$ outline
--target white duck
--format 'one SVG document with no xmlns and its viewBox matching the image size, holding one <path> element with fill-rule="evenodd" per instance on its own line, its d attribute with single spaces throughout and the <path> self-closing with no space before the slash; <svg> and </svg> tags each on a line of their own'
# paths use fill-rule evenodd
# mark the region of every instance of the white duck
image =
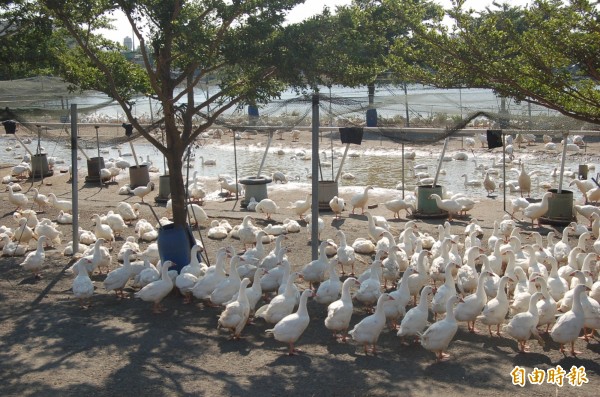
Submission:
<svg viewBox="0 0 600 397">
<path fill-rule="evenodd" d="M 379 240 L 381 236 L 384 232 L 389 231 L 388 229 L 376 225 L 375 219 L 369 211 L 363 212 L 365 213 L 363 214 L 367 216 L 368 222 L 368 234 L 371 239 L 375 242 Z"/>
<path fill-rule="evenodd" d="M 310 210 L 311 206 L 311 200 L 312 194 L 308 193 L 306 196 L 305 200 L 298 200 L 294 202 L 290 202 L 290 206 L 288 208 L 293 210 L 296 215 L 301 219 L 305 218 L 304 217 L 304 213 L 305 213 Z"/>
<path fill-rule="evenodd" d="M 311 289 L 313 283 L 319 283 L 325 280 L 325 270 L 327 269 L 329 262 L 327 259 L 325 249 L 329 243 L 326 241 L 322 241 L 319 247 L 319 255 L 318 259 L 310 262 L 303 267 L 301 273 L 305 281 L 308 281 Z"/>
<path fill-rule="evenodd" d="M 36 251 L 28 253 L 20 265 L 22 267 L 26 270 L 31 272 L 35 278 L 40 278 L 40 272 L 44 265 L 45 258 L 44 245 L 45 240 L 47 236 L 40 236 L 37 242 L 37 247 Z"/>
<path fill-rule="evenodd" d="M 487 325 L 491 338 L 492 336 L 492 326 L 496 324 L 496 335 L 501 337 L 500 330 L 500 325 L 503 324 L 509 309 L 509 303 L 506 291 L 507 283 L 512 279 L 507 276 L 503 276 L 500 280 L 497 291 L 496 296 L 487 302 L 482 311 L 481 315 L 477 317 L 483 324 Z"/>
<path fill-rule="evenodd" d="M 515 315 L 504 328 L 509 335 L 518 341 L 519 349 L 520 352 L 528 352 L 527 341 L 532 334 L 539 341 L 540 345 L 543 345 L 543 339 L 540 337 L 536 327 L 537 327 L 539 317 L 537 307 L 537 303 L 543 296 L 541 292 L 537 292 L 530 296 L 529 305 L 529 309 L 526 311 Z"/>
<path fill-rule="evenodd" d="M 581 296 L 588 288 L 584 285 L 580 284 L 575 287 L 572 294 L 574 295 L 572 309 L 560 316 L 550 331 L 550 335 L 552 339 L 560 344 L 560 349 L 561 353 L 564 353 L 564 345 L 571 342 L 571 354 L 574 356 L 581 353 L 574 349 L 574 343 L 577 340 L 585 322 L 585 317 L 581 301 Z"/>
<path fill-rule="evenodd" d="M 48 198 L 44 195 L 40 193 L 39 192 L 37 188 L 33 188 L 30 190 L 34 193 L 33 198 L 34 203 L 38 205 L 38 207 L 41 211 L 45 211 L 45 208 L 50 204 Z"/>
<path fill-rule="evenodd" d="M 262 200 L 256 205 L 255 210 L 258 213 L 262 213 L 266 215 L 266 219 L 271 219 L 271 215 L 277 213 L 279 209 L 279 208 L 273 200 L 266 198 Z"/>
<path fill-rule="evenodd" d="M 384 203 L 384 205 L 388 210 L 392 211 L 394 219 L 400 219 L 400 211 L 405 210 L 408 216 L 410 210 L 411 215 L 415 209 L 414 205 L 409 202 L 399 198 L 391 200 Z"/>
<path fill-rule="evenodd" d="M 436 361 L 440 361 L 450 356 L 444 352 L 459 328 L 454 315 L 454 304 L 462 300 L 458 295 L 454 294 L 448 300 L 446 304 L 446 310 L 447 314 L 444 319 L 433 324 L 423 333 L 419 335 L 420 337 L 421 345 L 426 349 L 435 353 L 436 353 Z"/>
<path fill-rule="evenodd" d="M 88 258 L 81 258 L 74 264 L 77 268 L 77 275 L 74 279 L 72 283 L 72 289 L 74 296 L 79 300 L 81 308 L 85 308 L 91 306 L 91 297 L 93 296 L 94 288 L 93 283 L 88 274 L 87 267 Z M 87 306 L 84 304 L 87 299 Z"/>
<path fill-rule="evenodd" d="M 452 270 L 461 267 L 457 264 L 451 262 L 446 265 L 444 274 L 445 278 L 445 282 L 438 288 L 433 298 L 432 303 L 432 310 L 434 314 L 434 320 L 438 319 L 436 315 L 445 313 L 447 300 L 453 295 L 456 294 L 456 288 Z"/>
<path fill-rule="evenodd" d="M 154 184 L 151 180 L 150 182 L 148 182 L 146 186 L 139 186 L 131 190 L 130 190 L 132 194 L 141 199 L 141 202 L 144 202 L 144 197 L 148 195 L 153 189 L 154 188 Z"/>
<path fill-rule="evenodd" d="M 417 272 L 411 275 L 408 279 L 408 283 L 410 294 L 414 299 L 414 303 L 416 306 L 417 295 L 421 289 L 427 282 L 427 271 L 425 265 L 425 259 L 431 254 L 427 251 L 421 251 L 418 256 L 417 263 Z"/>
<path fill-rule="evenodd" d="M 339 196 L 335 196 L 329 201 L 329 205 L 331 209 L 334 213 L 335 215 L 335 219 L 338 219 L 341 215 L 341 214 L 344 210 L 345 203 L 343 198 L 337 197 Z"/>
<path fill-rule="evenodd" d="M 59 210 L 61 210 L 65 212 L 72 213 L 72 201 L 68 200 L 59 200 L 54 193 L 49 193 L 48 195 L 48 199 L 51 206 Z"/>
<path fill-rule="evenodd" d="M 103 224 L 99 215 L 94 213 L 91 218 L 93 222 L 94 226 L 93 231 L 97 238 L 101 238 L 109 242 L 110 246 L 115 239 L 115 235 L 110 225 Z"/>
<path fill-rule="evenodd" d="M 478 275 L 475 264 L 475 261 L 478 256 L 484 252 L 480 247 L 470 247 L 466 252 L 466 263 L 457 270 L 457 286 L 462 295 L 464 296 L 476 290 L 478 279 Z"/>
<path fill-rule="evenodd" d="M 387 301 L 384 305 L 384 310 L 386 315 L 386 319 L 391 322 L 391 328 L 393 329 L 397 328 L 398 319 L 406 314 L 406 307 L 409 302 L 411 297 L 408 285 L 408 280 L 411 274 L 415 273 L 417 271 L 412 267 L 408 267 L 404 273 L 402 278 L 398 284 L 397 289 L 388 294 L 395 299 L 391 301 Z"/>
<path fill-rule="evenodd" d="M 21 193 L 14 193 L 14 188 L 12 185 L 8 185 L 6 189 L 9 193 L 8 198 L 9 202 L 17 207 L 16 210 L 23 209 L 27 206 L 29 200 L 28 199 L 25 194 Z"/>
<path fill-rule="evenodd" d="M 249 215 L 246 215 L 243 219 L 242 223 L 238 230 L 239 240 L 243 245 L 244 250 L 249 245 L 251 246 L 255 244 L 256 240 L 256 234 L 258 233 L 259 229 L 255 226 L 251 222 L 253 218 Z"/>
<path fill-rule="evenodd" d="M 106 277 L 104 281 L 104 287 L 106 291 L 115 291 L 116 296 L 120 299 L 124 299 L 125 297 L 123 289 L 129 280 L 132 276 L 132 272 L 131 265 L 129 258 L 132 253 L 132 250 L 127 250 L 124 256 L 123 266 L 117 268 L 109 272 Z"/>
<path fill-rule="evenodd" d="M 370 266 L 370 277 L 362 282 L 361 283 L 359 290 L 355 293 L 354 297 L 364 305 L 368 307 L 372 305 L 377 301 L 381 294 L 380 279 L 380 274 L 379 269 L 382 265 L 380 260 L 374 260 Z"/>
<path fill-rule="evenodd" d="M 369 346 L 371 346 L 371 352 L 376 355 L 376 347 L 377 341 L 381 332 L 385 326 L 386 322 L 384 307 L 384 302 L 395 299 L 386 293 L 382 293 L 377 300 L 377 305 L 374 313 L 366 317 L 357 324 L 354 327 L 349 333 L 356 342 L 364 345 L 365 354 L 369 353 Z"/>
<path fill-rule="evenodd" d="M 169 293 L 173 288 L 173 282 L 168 273 L 170 268 L 176 264 L 170 261 L 167 261 L 162 264 L 161 273 L 161 279 L 160 279 L 149 284 L 144 287 L 139 291 L 135 293 L 135 297 L 139 298 L 145 301 L 153 302 L 153 313 L 159 313 L 165 310 L 160 303 Z"/>
<path fill-rule="evenodd" d="M 250 282 L 250 281 L 247 277 L 240 282 L 237 299 L 234 301 L 227 304 L 219 317 L 218 324 L 218 328 L 228 328 L 231 332 L 231 339 L 238 339 L 241 337 L 241 333 L 248 321 L 250 313 L 250 305 L 246 293 L 246 289 Z"/>
<path fill-rule="evenodd" d="M 337 338 L 337 333 L 342 332 L 341 342 L 346 342 L 347 332 L 353 311 L 353 307 L 352 298 L 350 294 L 350 288 L 353 286 L 360 286 L 360 283 L 354 277 L 348 277 L 342 285 L 342 290 L 340 299 L 329 304 L 327 311 L 327 316 L 325 320 L 325 327 L 333 332 L 334 338 Z"/>
<path fill-rule="evenodd" d="M 328 305 L 338 299 L 342 287 L 342 283 L 336 269 L 336 267 L 338 260 L 334 258 L 329 261 L 329 279 L 325 280 L 320 284 L 314 297 L 317 302 L 321 304 Z"/>
<path fill-rule="evenodd" d="M 469 332 L 478 332 L 475 328 L 475 320 L 481 313 L 487 301 L 487 297 L 485 292 L 484 285 L 486 278 L 491 274 L 483 271 L 479 276 L 477 288 L 475 293 L 464 298 L 464 302 L 459 303 L 456 308 L 454 314 L 457 321 L 466 321 Z"/>
<path fill-rule="evenodd" d="M 539 218 L 545 215 L 548 210 L 548 199 L 552 196 L 552 192 L 546 192 L 542 197 L 542 201 L 538 203 L 532 203 L 522 210 L 525 217 L 531 219 L 531 226 L 534 227 L 534 221 L 538 219 L 538 225 L 540 227 Z"/>
<path fill-rule="evenodd" d="M 288 355 L 294 355 L 298 350 L 294 348 L 294 345 L 308 326 L 310 321 L 307 308 L 307 301 L 309 297 L 314 296 L 314 292 L 309 289 L 302 291 L 299 305 L 296 312 L 286 316 L 277 323 L 273 329 L 265 331 L 268 332 L 272 332 L 276 340 L 290 344 L 289 345 Z"/>
<path fill-rule="evenodd" d="M 416 336 L 422 333 L 427 325 L 427 319 L 429 314 L 428 299 L 433 293 L 433 289 L 429 284 L 422 289 L 418 305 L 410 309 L 403 318 L 397 333 L 397 336 L 404 338 L 406 336 Z"/>
<path fill-rule="evenodd" d="M 124 220 L 121 215 L 112 211 L 108 211 L 106 215 L 101 217 L 102 223 L 110 226 L 115 236 L 120 236 L 123 231 L 127 230 L 127 226 Z"/>
<path fill-rule="evenodd" d="M 448 214 L 448 220 L 452 222 L 452 219 L 455 214 L 459 214 L 462 209 L 462 205 L 458 201 L 450 199 L 442 199 L 439 195 L 435 194 L 431 194 L 428 199 L 434 199 L 438 208 L 447 212 Z"/>
<path fill-rule="evenodd" d="M 258 318 L 263 318 L 267 323 L 275 324 L 282 320 L 286 316 L 292 313 L 296 303 L 296 297 L 297 289 L 293 285 L 299 275 L 296 271 L 290 274 L 287 282 L 285 292 L 276 296 L 267 304 L 256 310 L 255 317 Z"/>
<path fill-rule="evenodd" d="M 363 193 L 359 193 L 351 197 L 350 204 L 352 207 L 352 213 L 353 215 L 356 208 L 360 208 L 361 210 L 361 214 L 364 214 L 364 209 L 367 205 L 368 199 L 368 191 L 373 189 L 373 186 L 369 185 L 364 188 Z"/>
<path fill-rule="evenodd" d="M 126 202 L 121 202 L 116 206 L 116 211 L 122 218 L 126 223 L 131 222 L 138 219 L 139 215 L 140 203 L 135 203 L 132 205 Z"/>
<path fill-rule="evenodd" d="M 537 276 L 533 279 L 540 287 L 540 291 L 543 296 L 537 303 L 538 317 L 539 315 L 537 327 L 541 326 L 546 325 L 546 333 L 548 333 L 549 327 L 554 323 L 556 318 L 557 308 L 556 301 L 552 297 L 549 292 L 546 281 L 542 276 Z"/>
<path fill-rule="evenodd" d="M 354 274 L 354 265 L 356 260 L 355 251 L 352 247 L 347 245 L 345 233 L 341 230 L 336 231 L 336 236 L 340 241 L 337 251 L 337 256 L 338 262 L 341 267 L 341 274 L 344 275 L 345 274 L 344 267 L 350 265 L 351 267 L 351 271 L 350 275 L 353 276 Z"/>
<path fill-rule="evenodd" d="M 192 289 L 191 291 L 194 297 L 198 299 L 209 299 L 211 294 L 219 283 L 226 279 L 226 274 L 224 266 L 226 258 L 228 254 L 226 247 L 222 247 L 217 251 L 215 264 L 208 269 L 205 276 L 199 279 Z"/>
<path fill-rule="evenodd" d="M 229 275 L 216 286 L 210 296 L 211 303 L 215 305 L 222 305 L 231 300 L 234 294 L 238 291 L 241 280 L 238 271 L 238 265 L 240 261 L 240 256 L 234 255 L 230 261 Z"/>
<path fill-rule="evenodd" d="M 554 244 L 553 251 L 553 256 L 555 257 L 559 264 L 563 264 L 567 262 L 568 256 L 571 250 L 571 247 L 569 243 L 569 232 L 574 230 L 572 226 L 568 226 L 563 229 L 562 236 L 561 240 Z"/>
<path fill-rule="evenodd" d="M 548 260 L 551 266 L 551 269 L 547 279 L 547 283 L 550 295 L 556 301 L 561 300 L 568 289 L 568 285 L 566 280 L 559 275 L 558 270 L 558 263 L 554 257 L 549 257 Z"/>
</svg>

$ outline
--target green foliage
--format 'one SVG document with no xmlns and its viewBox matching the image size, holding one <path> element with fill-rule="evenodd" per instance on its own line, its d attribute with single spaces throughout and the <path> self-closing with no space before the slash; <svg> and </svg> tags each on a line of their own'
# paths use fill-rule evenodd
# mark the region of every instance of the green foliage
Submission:
<svg viewBox="0 0 600 397">
<path fill-rule="evenodd" d="M 388 59 L 389 65 L 395 72 L 424 83 L 442 87 L 468 87 L 491 88 L 500 95 L 541 105 L 571 117 L 596 124 L 600 124 L 600 92 L 597 87 L 600 77 L 600 60 L 597 56 L 600 49 L 600 17 L 597 7 L 586 0 L 561 1 L 557 0 L 535 0 L 528 8 L 514 7 L 507 4 L 496 5 L 479 13 L 462 9 L 460 4 L 447 12 L 455 24 L 449 28 L 439 17 L 423 23 L 419 16 L 425 12 L 419 7 L 406 7 L 404 14 L 398 14 L 412 30 L 415 41 L 397 40 Z"/>
</svg>

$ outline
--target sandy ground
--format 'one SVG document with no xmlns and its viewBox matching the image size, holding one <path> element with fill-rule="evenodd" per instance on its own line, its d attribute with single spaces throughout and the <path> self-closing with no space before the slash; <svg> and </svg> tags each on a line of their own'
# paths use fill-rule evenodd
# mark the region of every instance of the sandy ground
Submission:
<svg viewBox="0 0 600 397">
<path fill-rule="evenodd" d="M 152 314 L 149 303 L 133 299 L 119 300 L 103 289 L 104 275 L 93 274 L 96 288 L 92 307 L 86 310 L 80 308 L 71 291 L 72 276 L 65 272 L 72 261 L 61 254 L 64 243 L 71 238 L 65 237 L 61 246 L 46 250 L 46 265 L 41 279 L 35 279 L 18 266 L 22 258 L 4 257 L 0 258 L 0 338 L 3 347 L 0 351 L 0 389 L 3 396 L 30 395 L 86 395 L 107 396 L 129 394 L 148 396 L 171 395 L 313 395 L 317 396 L 358 395 L 464 395 L 591 396 L 600 381 L 600 346 L 597 340 L 576 342 L 583 354 L 575 358 L 561 354 L 557 345 L 545 334 L 545 347 L 532 340 L 530 354 L 519 354 L 516 341 L 507 337 L 491 337 L 486 333 L 470 334 L 463 323 L 449 347 L 450 359 L 436 364 L 433 354 L 415 344 L 404 345 L 392 330 L 385 329 L 378 340 L 379 355 L 365 355 L 360 345 L 336 342 L 324 326 L 326 307 L 309 300 L 310 324 L 297 344 L 304 352 L 297 356 L 287 356 L 285 346 L 263 331 L 273 327 L 260 320 L 244 329 L 241 341 L 229 341 L 227 332 L 217 329 L 217 317 L 222 309 L 209 307 L 200 302 L 184 305 L 181 297 L 173 293 L 163 300 L 167 310 L 161 314 Z M 113 209 L 120 199 L 134 204 L 139 198 L 117 195 L 117 183 L 104 187 L 84 183 L 83 176 L 79 186 L 80 226 L 91 229 L 91 215 Z M 539 386 L 528 383 L 523 387 L 512 385 L 510 372 L 519 365 L 529 372 L 534 368 L 552 369 L 559 365 L 568 372 L 573 366 L 585 368 L 588 382 L 580 387 L 569 385 L 567 377 L 562 388 L 544 381 Z M 491 235 L 493 220 L 503 218 L 502 200 L 487 198 L 466 216 L 452 221 L 452 233 L 462 234 L 469 221 L 477 220 L 484 230 L 484 241 Z M 260 216 L 255 217 L 258 226 L 274 223 L 279 224 L 286 218 L 295 216 L 286 204 L 305 196 L 307 185 L 269 185 L 268 195 L 283 208 L 269 223 Z M 366 216 L 346 213 L 338 221 L 329 213 L 321 213 L 326 225 L 321 238 L 333 238 L 337 229 L 343 230 L 350 242 L 366 235 Z M 239 224 L 248 212 L 240 208 L 240 200 L 206 200 L 204 208 L 210 218 L 228 220 L 232 225 Z M 289 257 L 294 269 L 299 269 L 310 260 L 309 235 L 304 231 L 288 235 Z M 37 186 L 43 194 L 54 192 L 60 197 L 71 197 L 67 174 L 57 173 L 43 181 L 23 181 L 25 191 Z M 407 219 L 394 220 L 381 202 L 393 193 L 375 191 L 369 204 L 372 214 L 387 216 L 396 236 L 402 229 Z M 206 223 L 200 230 L 211 264 L 217 248 L 231 244 L 241 251 L 241 243 L 229 237 L 223 241 L 208 240 Z M 14 228 L 13 209 L 3 192 L 0 223 Z M 435 235 L 443 219 L 417 219 L 419 230 Z M 351 326 L 366 316 L 365 308 L 356 303 Z M 132 225 L 115 243 L 114 258 L 126 236 L 134 234 Z M 49 209 L 38 216 L 56 220 L 57 210 Z M 362 272 L 373 257 L 364 256 L 356 272 Z M 339 194 L 348 200 L 355 190 L 344 187 Z M 142 206 L 142 216 L 155 223 L 149 209 Z M 538 230 L 544 235 L 556 228 L 545 225 Z M 154 204 L 158 216 L 165 214 L 164 207 Z M 68 226 L 59 226 L 65 236 L 72 235 Z M 218 190 L 216 181 L 206 185 L 209 191 Z M 523 222 L 524 236 L 533 230 Z M 155 190 L 145 200 L 154 203 Z"/>
</svg>

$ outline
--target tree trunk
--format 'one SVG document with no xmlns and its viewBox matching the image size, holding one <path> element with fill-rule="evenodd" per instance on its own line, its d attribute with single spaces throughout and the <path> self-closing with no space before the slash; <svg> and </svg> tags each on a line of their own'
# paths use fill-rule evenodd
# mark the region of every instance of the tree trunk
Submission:
<svg viewBox="0 0 600 397">
<path fill-rule="evenodd" d="M 165 129 L 168 151 L 165 157 L 168 165 L 170 178 L 170 188 L 172 204 L 173 222 L 177 225 L 185 225 L 187 221 L 186 212 L 186 202 L 185 187 L 182 168 L 183 164 L 183 156 L 186 149 L 182 141 L 177 127 L 173 119 L 169 120 L 165 119 Z"/>
</svg>

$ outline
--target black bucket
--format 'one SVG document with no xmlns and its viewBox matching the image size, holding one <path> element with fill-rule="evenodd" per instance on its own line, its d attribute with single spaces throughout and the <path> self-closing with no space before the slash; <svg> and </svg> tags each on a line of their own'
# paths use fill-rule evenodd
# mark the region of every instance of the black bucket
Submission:
<svg viewBox="0 0 600 397">
<path fill-rule="evenodd" d="M 142 165 L 138 166 L 133 166 L 129 167 L 130 181 L 130 188 L 133 189 L 140 186 L 146 186 L 150 182 L 149 171 L 149 167 L 146 165 Z"/>
<path fill-rule="evenodd" d="M 45 177 L 53 175 L 53 172 L 49 170 L 47 156 L 44 152 L 44 154 L 36 154 L 31 157 L 31 169 L 32 167 L 31 174 L 32 178 Z"/>
<path fill-rule="evenodd" d="M 272 179 L 260 176 L 261 177 L 246 177 L 239 180 L 240 184 L 244 185 L 244 198 L 242 201 L 241 206 L 245 209 L 253 196 L 257 203 L 268 197 L 267 190 L 267 184 L 272 182 Z"/>
<path fill-rule="evenodd" d="M 87 174 L 86 181 L 89 182 L 100 182 L 100 170 L 105 167 L 104 157 L 94 157 L 87 160 L 88 176 Z"/>
</svg>

